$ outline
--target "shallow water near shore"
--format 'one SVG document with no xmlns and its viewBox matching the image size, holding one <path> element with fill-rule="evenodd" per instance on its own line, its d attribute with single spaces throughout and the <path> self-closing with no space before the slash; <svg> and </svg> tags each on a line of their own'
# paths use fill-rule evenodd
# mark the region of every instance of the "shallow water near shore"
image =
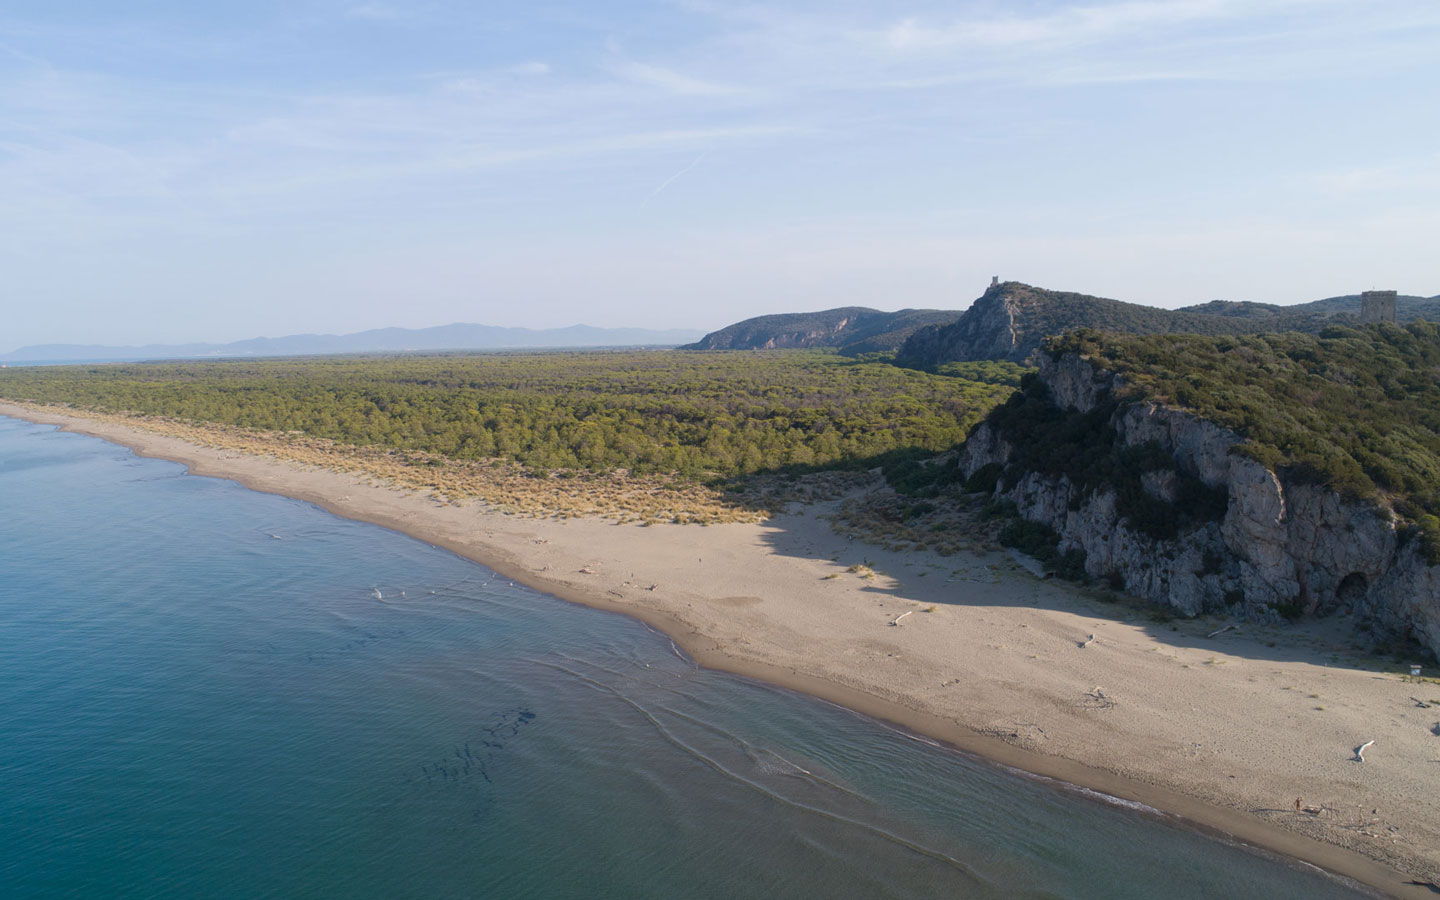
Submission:
<svg viewBox="0 0 1440 900">
<path fill-rule="evenodd" d="M 1011 774 L 822 702 L 694 666 L 662 635 L 623 617 L 575 606 L 500 579 L 484 568 L 398 534 L 132 454 L 106 442 L 0 417 L 0 872 L 4 897 L 827 897 L 1352 897 L 1365 895 L 1308 867 L 1213 840 L 1150 815 Z"/>
</svg>

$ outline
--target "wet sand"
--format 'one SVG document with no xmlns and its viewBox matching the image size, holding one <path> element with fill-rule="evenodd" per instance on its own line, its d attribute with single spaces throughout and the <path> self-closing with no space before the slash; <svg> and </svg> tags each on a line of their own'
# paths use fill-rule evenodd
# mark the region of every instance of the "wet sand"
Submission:
<svg viewBox="0 0 1440 900">
<path fill-rule="evenodd" d="M 1352 650 L 1344 620 L 1276 630 L 1247 625 L 1207 638 L 1227 622 L 1173 620 L 1033 575 L 1007 553 L 892 552 L 835 534 L 825 519 L 835 504 L 816 504 L 757 523 L 646 526 L 595 519 L 543 519 L 508 515 L 475 503 L 454 505 L 343 473 L 197 444 L 122 423 L 0 403 L 0 413 L 94 435 L 255 489 L 309 501 L 341 516 L 380 524 L 478 561 L 514 580 L 568 600 L 635 616 L 664 632 L 700 663 L 815 695 L 1014 768 L 1134 801 L 1266 849 L 1290 855 L 1398 896 L 1436 896 L 1419 882 L 1440 881 L 1440 723 L 1440 683 L 1409 681 L 1396 664 L 1377 666 Z M 1373 739 L 1361 763 L 1354 748 Z"/>
</svg>

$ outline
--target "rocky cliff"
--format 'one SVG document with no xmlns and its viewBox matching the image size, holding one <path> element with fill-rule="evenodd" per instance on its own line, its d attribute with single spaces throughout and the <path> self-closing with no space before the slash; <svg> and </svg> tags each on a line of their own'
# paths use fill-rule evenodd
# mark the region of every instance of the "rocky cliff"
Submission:
<svg viewBox="0 0 1440 900">
<path fill-rule="evenodd" d="M 1381 500 L 1348 498 L 1326 487 L 1263 465 L 1237 449 L 1245 442 L 1242 435 L 1185 411 L 1152 401 L 1123 399 L 1124 378 L 1077 353 L 1039 354 L 1040 369 L 1009 412 L 979 425 L 963 448 L 959 464 L 967 477 L 1014 505 L 1024 519 L 1051 529 L 1058 538 L 1057 553 L 1079 561 L 1089 576 L 1131 594 L 1165 604 L 1188 616 L 1223 609 L 1251 620 L 1349 613 L 1379 641 L 1392 645 L 1413 638 L 1440 658 L 1440 570 L 1405 523 Z M 1021 413 L 1061 439 L 1037 456 L 1033 434 L 1014 425 Z M 1090 454 L 1082 460 L 1054 458 Z"/>
</svg>

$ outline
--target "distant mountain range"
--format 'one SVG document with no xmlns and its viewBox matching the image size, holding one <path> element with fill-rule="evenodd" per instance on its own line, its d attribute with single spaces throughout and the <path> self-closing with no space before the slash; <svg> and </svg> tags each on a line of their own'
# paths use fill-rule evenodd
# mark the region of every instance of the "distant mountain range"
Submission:
<svg viewBox="0 0 1440 900">
<path fill-rule="evenodd" d="M 865 307 L 844 307 L 819 312 L 766 315 L 745 320 L 706 335 L 699 341 L 681 348 L 689 350 L 737 350 L 833 347 L 850 354 L 897 350 L 913 332 L 928 326 L 949 324 L 960 318 L 963 312 L 926 309 L 904 309 L 894 312 L 885 312 Z"/>
<path fill-rule="evenodd" d="M 600 328 L 583 325 L 544 330 L 499 327 L 462 323 L 421 329 L 386 328 L 341 335 L 303 334 L 271 338 L 258 338 L 222 344 L 200 343 L 167 345 L 119 346 L 58 344 L 26 346 L 0 356 L 0 361 L 15 362 L 84 360 L 91 361 L 225 357 L 314 355 L 349 353 L 538 348 L 570 348 L 616 346 L 673 346 L 692 341 L 702 333 L 698 330 L 652 330 L 636 328 Z"/>
</svg>

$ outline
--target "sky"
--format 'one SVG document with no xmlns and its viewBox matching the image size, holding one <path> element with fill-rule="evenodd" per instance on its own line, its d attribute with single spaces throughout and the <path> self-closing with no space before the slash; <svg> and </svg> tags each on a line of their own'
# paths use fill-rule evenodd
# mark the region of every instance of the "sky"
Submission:
<svg viewBox="0 0 1440 900">
<path fill-rule="evenodd" d="M 574 325 L 714 328 L 751 315 L 842 306 L 966 308 L 991 277 L 1169 307 L 1220 299 L 1293 303 L 1372 288 L 1440 294 L 1440 4 L 1429 0 L 1121 0 L 1117 2 L 827 2 L 320 0 L 217 2 L 7 0 L 0 8 L 0 351 L 27 344 L 180 342 L 465 322 L 534 327 Z"/>
</svg>

